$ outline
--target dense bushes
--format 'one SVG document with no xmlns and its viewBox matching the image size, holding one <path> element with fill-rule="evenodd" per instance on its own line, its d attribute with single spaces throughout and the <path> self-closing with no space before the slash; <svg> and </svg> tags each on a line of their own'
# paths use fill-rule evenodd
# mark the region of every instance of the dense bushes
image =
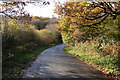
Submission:
<svg viewBox="0 0 120 80">
<path fill-rule="evenodd" d="M 41 46 L 55 43 L 59 43 L 60 42 L 59 38 L 60 34 L 56 31 L 54 31 L 56 30 L 52 31 L 49 29 L 44 29 L 46 28 L 39 30 L 35 28 L 37 27 L 31 24 L 26 23 L 22 23 L 16 20 L 12 19 L 7 19 L 5 23 L 4 19 L 2 22 L 2 37 L 3 41 L 2 39 L 3 53 L 4 53 L 4 50 L 9 49 L 17 48 L 21 46 L 22 49 L 26 48 L 30 46 L 32 47 L 33 45 L 33 47 L 36 46 Z M 2 54 L 4 55 L 6 54 Z"/>
<path fill-rule="evenodd" d="M 105 72 L 110 73 L 118 73 L 120 68 L 119 65 L 119 53 L 120 48 L 119 44 L 118 37 L 120 34 L 119 30 L 118 29 L 119 25 L 117 24 L 119 23 L 118 21 L 119 15 L 114 21 L 113 19 L 108 17 L 100 26 L 99 24 L 99 28 L 93 29 L 95 28 L 87 28 L 75 29 L 77 28 L 70 29 L 69 25 L 63 24 L 65 19 L 61 19 L 60 24 L 60 28 L 59 28 L 62 35 L 63 41 L 63 42 L 67 44 L 66 50 L 71 53 L 72 53 L 77 56 L 78 56 L 84 60 L 85 60 L 91 63 L 92 64 L 96 65 L 101 68 L 105 68 Z M 107 64 L 104 60 L 108 61 L 108 63 Z M 76 49 L 78 50 L 75 50 Z"/>
<path fill-rule="evenodd" d="M 119 56 L 120 48 L 119 44 L 118 37 L 120 34 L 118 29 L 119 25 L 117 25 L 118 21 L 117 19 L 115 20 L 111 19 L 111 22 L 106 22 L 108 23 L 104 24 L 109 18 L 106 19 L 100 26 L 101 28 L 95 31 L 95 29 L 88 29 L 82 30 L 84 29 L 78 30 L 80 29 L 74 29 L 74 31 L 64 31 L 62 30 L 60 31 L 62 35 L 63 41 L 63 42 L 67 44 L 67 47 L 64 49 L 68 52 L 72 54 L 89 63 L 93 65 L 106 74 L 110 74 L 119 75 L 120 71 L 120 60 Z M 64 26 L 66 25 L 61 25 Z M 63 26 L 62 28 L 64 28 Z"/>
<path fill-rule="evenodd" d="M 95 4 L 98 6 L 102 7 L 105 4 L 103 3 L 102 5 L 98 3 L 100 2 L 94 4 L 87 2 L 68 2 L 63 5 L 59 6 L 58 7 L 58 13 L 62 16 L 60 21 L 58 29 L 62 35 L 63 41 L 63 42 L 67 44 L 66 50 L 71 53 L 72 53 L 77 56 L 78 56 L 84 60 L 89 62 L 90 63 L 99 66 L 97 67 L 105 68 L 107 71 L 104 72 L 113 73 L 117 73 L 118 75 L 120 68 L 120 62 L 119 64 L 120 56 L 120 37 L 119 39 L 120 31 L 120 15 L 116 15 L 115 19 L 111 16 L 110 15 L 105 17 L 101 19 L 99 18 L 103 17 L 104 11 L 103 9 L 94 7 Z M 106 9 L 108 8 L 106 7 L 105 7 Z M 108 10 L 110 13 L 109 9 Z"/>
<path fill-rule="evenodd" d="M 49 44 L 53 43 L 58 42 L 58 36 L 56 36 L 60 34 L 57 32 L 53 32 L 48 29 L 44 29 L 46 28 L 39 30 L 35 28 L 37 27 L 31 24 L 26 23 L 22 23 L 22 24 L 17 21 L 18 20 L 8 19 L 8 22 L 4 22 L 4 20 L 2 25 L 3 41 L 3 46 L 9 47 L 10 45 L 13 46 L 13 45 L 15 46 L 20 45 L 24 45 L 24 44 L 32 42 L 43 45 L 45 44 Z M 3 26 L 7 26 L 6 28 Z"/>
<path fill-rule="evenodd" d="M 66 51 L 78 57 L 88 63 L 94 65 L 98 69 L 104 72 L 105 73 L 109 74 L 110 73 L 114 73 L 114 74 L 119 72 L 119 70 L 118 61 L 114 55 L 113 56 L 109 55 L 106 55 L 106 53 L 102 53 L 98 52 L 100 53 L 96 52 L 97 51 L 93 48 L 99 44 L 97 44 L 91 41 L 89 42 L 82 43 L 82 42 L 77 45 L 71 46 L 67 46 L 65 49 Z"/>
<path fill-rule="evenodd" d="M 47 29 L 45 29 L 39 30 L 35 29 L 33 30 L 32 30 L 34 37 L 34 41 L 39 44 L 50 44 L 55 43 L 59 41 L 57 37 L 59 37 L 55 34 L 59 34 L 57 32 L 55 33 Z"/>
<path fill-rule="evenodd" d="M 46 28 L 46 26 L 40 29 L 37 29 L 35 25 L 33 24 L 28 23 L 15 20 L 16 19 L 8 19 L 4 18 L 2 21 L 2 51 L 3 55 L 2 53 L 3 71 L 3 78 L 14 78 L 19 77 L 21 71 L 24 67 L 26 63 L 32 60 L 43 50 L 52 46 L 54 46 L 51 44 L 56 44 L 61 43 L 61 39 L 60 41 L 59 38 L 60 34 L 54 29 L 53 30 L 55 31 L 51 31 L 51 30 Z M 41 27 L 40 25 L 39 27 Z M 55 26 L 54 27 L 55 29 Z"/>
<path fill-rule="evenodd" d="M 36 20 L 38 21 L 33 21 L 32 24 L 36 26 L 36 29 L 41 30 L 39 29 L 44 29 L 48 23 L 46 20 L 46 22 L 42 20 Z"/>
</svg>

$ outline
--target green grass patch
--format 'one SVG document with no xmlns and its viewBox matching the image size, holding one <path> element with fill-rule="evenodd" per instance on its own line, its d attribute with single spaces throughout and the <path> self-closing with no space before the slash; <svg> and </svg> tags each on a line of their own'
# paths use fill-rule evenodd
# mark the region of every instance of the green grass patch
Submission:
<svg viewBox="0 0 120 80">
<path fill-rule="evenodd" d="M 66 47 L 65 50 L 66 51 L 78 57 L 84 61 L 86 61 L 88 63 L 92 64 L 98 68 L 99 69 L 100 69 L 105 73 L 109 73 L 116 74 L 120 72 L 119 69 L 120 71 L 120 66 L 118 66 L 118 65 L 120 61 L 119 62 L 116 58 L 116 60 L 111 58 L 109 55 L 105 56 L 100 56 L 99 53 L 94 54 L 96 53 L 94 51 L 92 52 L 91 50 L 92 53 L 89 53 L 90 51 L 84 51 L 84 48 L 77 49 L 78 47 L 73 46 L 71 47 Z M 95 55 L 93 56 L 92 54 L 93 54 Z"/>
<path fill-rule="evenodd" d="M 3 66 L 2 71 L 2 77 L 5 78 L 15 78 L 19 77 L 19 73 L 20 74 L 22 69 L 24 68 L 27 63 L 35 59 L 38 54 L 41 54 L 39 53 L 46 49 L 53 46 L 58 45 L 56 44 L 49 44 L 51 45 L 37 46 L 33 48 L 26 49 L 20 50 L 16 49 L 4 50 L 3 53 L 3 63 L 2 68 Z"/>
</svg>

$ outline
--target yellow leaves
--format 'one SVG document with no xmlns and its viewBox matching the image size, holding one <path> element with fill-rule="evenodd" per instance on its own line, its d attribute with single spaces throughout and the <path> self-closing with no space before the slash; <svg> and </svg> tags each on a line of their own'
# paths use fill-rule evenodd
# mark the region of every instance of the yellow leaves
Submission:
<svg viewBox="0 0 120 80">
<path fill-rule="evenodd" d="M 71 18 L 71 22 L 77 22 L 77 19 L 75 18 Z"/>
<path fill-rule="evenodd" d="M 73 6 L 77 6 L 77 3 L 74 3 Z"/>
<path fill-rule="evenodd" d="M 9 5 L 13 5 L 14 6 L 18 4 L 17 2 L 10 2 L 4 1 L 2 6 L 4 7 L 8 7 Z"/>
<path fill-rule="evenodd" d="M 78 12 L 75 14 L 78 16 L 80 16 L 80 13 Z"/>
<path fill-rule="evenodd" d="M 103 11 L 103 9 L 98 7 L 97 7 L 93 9 L 93 12 L 98 13 L 102 11 Z"/>
<path fill-rule="evenodd" d="M 81 2 L 78 4 L 84 6 L 90 4 L 89 2 L 83 1 L 85 2 Z"/>
<path fill-rule="evenodd" d="M 74 24 L 70 24 L 70 28 L 74 28 L 78 26 L 77 25 L 73 23 Z"/>
<path fill-rule="evenodd" d="M 70 9 L 72 7 L 68 6 L 66 8 Z"/>
<path fill-rule="evenodd" d="M 72 5 L 73 6 L 82 5 L 82 6 L 90 4 L 90 2 L 84 1 L 80 2 L 77 0 L 72 0 L 71 2 L 67 2 L 66 5 Z"/>
</svg>

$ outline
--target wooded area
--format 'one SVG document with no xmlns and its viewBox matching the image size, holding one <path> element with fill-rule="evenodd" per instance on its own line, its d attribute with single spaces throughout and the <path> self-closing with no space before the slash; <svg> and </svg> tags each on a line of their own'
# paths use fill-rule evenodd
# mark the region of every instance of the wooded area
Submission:
<svg viewBox="0 0 120 80">
<path fill-rule="evenodd" d="M 70 53 L 71 53 L 83 60 L 95 66 L 106 74 L 111 75 L 111 74 L 115 75 L 119 75 L 120 71 L 120 2 L 66 2 L 65 4 L 61 4 L 56 6 L 56 10 L 55 11 L 59 16 L 61 19 L 59 24 L 59 28 L 58 28 L 62 36 L 63 40 L 64 43 L 68 45 L 67 46 L 65 49 L 67 51 Z"/>
<path fill-rule="evenodd" d="M 120 1 L 118 2 L 87 2 L 83 1 L 85 2 L 67 2 L 63 4 L 57 4 L 56 6 L 55 13 L 57 13 L 60 19 L 56 18 L 41 17 L 35 16 L 31 16 L 25 11 L 24 10 L 24 6 L 29 3 L 21 2 L 3 2 L 2 6 L 2 10 L 0 11 L 3 15 L 2 16 L 1 26 L 2 36 L 3 66 L 3 77 L 5 78 L 18 77 L 19 74 L 25 64 L 30 61 L 34 59 L 38 54 L 38 53 L 47 48 L 54 45 L 64 42 L 67 46 L 66 45 L 65 51 L 66 51 L 72 54 L 86 62 L 96 67 L 100 70 L 105 74 L 111 78 L 118 78 L 120 74 Z M 47 5 L 51 4 L 48 2 L 44 2 L 44 0 L 42 5 Z"/>
<path fill-rule="evenodd" d="M 56 30 L 56 26 L 58 21 L 57 19 L 53 19 L 45 17 L 31 16 L 25 11 L 24 10 L 24 6 L 27 4 L 24 2 L 3 2 L 2 6 L 2 10 L 0 13 L 2 13 L 1 29 L 2 33 L 2 49 L 3 57 L 2 55 L 3 69 L 3 78 L 14 78 L 20 76 L 21 71 L 24 67 L 25 69 L 25 65 L 32 60 L 34 60 L 39 53 L 43 50 L 56 44 L 62 43 L 61 42 L 60 36 L 61 37 L 60 33 Z"/>
</svg>

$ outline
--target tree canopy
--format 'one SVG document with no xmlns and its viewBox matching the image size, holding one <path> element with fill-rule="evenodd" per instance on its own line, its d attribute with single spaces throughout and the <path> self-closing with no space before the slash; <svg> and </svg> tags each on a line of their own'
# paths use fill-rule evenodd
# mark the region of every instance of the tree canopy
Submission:
<svg viewBox="0 0 120 80">
<path fill-rule="evenodd" d="M 1 9 L 0 13 L 2 13 L 4 15 L 9 17 L 10 18 L 20 20 L 24 18 L 25 19 L 29 18 L 30 20 L 30 14 L 25 10 L 25 6 L 28 6 L 26 5 L 31 4 L 36 5 L 41 7 L 42 6 L 51 4 L 50 3 L 50 2 L 44 0 L 40 1 L 39 2 L 37 1 L 31 2 L 33 1 L 29 2 L 23 2 L 19 1 L 17 2 L 7 1 L 3 1 L 1 7 L 0 5 Z"/>
<path fill-rule="evenodd" d="M 60 5 L 56 6 L 59 8 L 55 11 L 59 14 L 57 15 L 61 15 L 61 17 L 63 16 L 68 17 L 70 18 L 70 22 L 77 25 L 81 25 L 78 27 L 78 26 L 75 28 L 87 27 L 91 27 L 91 25 L 94 29 L 93 25 L 95 25 L 99 24 L 104 21 L 107 17 L 113 17 L 111 18 L 116 19 L 117 16 L 120 15 L 120 2 L 67 2 L 67 3 Z"/>
</svg>

